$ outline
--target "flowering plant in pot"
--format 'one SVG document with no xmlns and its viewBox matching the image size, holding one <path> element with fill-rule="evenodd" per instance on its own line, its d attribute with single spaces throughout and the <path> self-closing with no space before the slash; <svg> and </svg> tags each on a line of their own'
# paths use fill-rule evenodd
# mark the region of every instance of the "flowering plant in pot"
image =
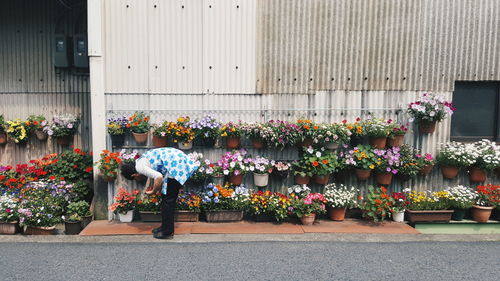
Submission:
<svg viewBox="0 0 500 281">
<path fill-rule="evenodd" d="M 250 215 L 254 216 L 256 221 L 283 221 L 287 219 L 289 210 L 288 209 L 291 205 L 291 199 L 287 196 L 283 194 L 278 192 L 264 191 L 258 191 L 250 195 L 247 211 Z"/>
<path fill-rule="evenodd" d="M 397 174 L 401 165 L 400 158 L 400 147 L 393 147 L 385 150 L 373 149 L 374 154 L 379 158 L 377 158 L 376 169 L 377 173 L 376 175 L 377 183 L 381 185 L 389 185 L 392 181 L 392 175 Z"/>
<path fill-rule="evenodd" d="M 440 122 L 445 119 L 448 115 L 452 115 L 455 109 L 451 102 L 446 101 L 444 96 L 440 95 L 436 95 L 431 93 L 424 93 L 417 101 L 409 103 L 407 111 L 411 118 L 410 121 L 415 121 L 419 124 L 419 128 L 422 133 L 433 133 L 435 129 L 436 122 Z"/>
<path fill-rule="evenodd" d="M 393 220 L 396 222 L 403 222 L 404 220 L 404 214 L 407 207 L 409 203 L 407 200 L 406 195 L 404 192 L 394 192 L 390 195 L 393 199 L 393 204 L 391 212 L 392 214 Z"/>
<path fill-rule="evenodd" d="M 129 121 L 128 126 L 134 138 L 137 143 L 142 144 L 146 142 L 148 137 L 148 133 L 151 127 L 150 122 L 149 124 L 150 118 L 143 112 L 136 112 L 131 116 L 129 117 Z"/>
<path fill-rule="evenodd" d="M 128 163 L 133 164 L 137 161 L 136 160 L 140 158 L 140 155 L 137 150 L 133 150 L 132 152 L 127 152 L 127 150 L 126 149 L 122 149 L 119 153 L 119 155 L 123 163 Z"/>
<path fill-rule="evenodd" d="M 91 179 L 93 171 L 92 166 L 92 154 L 78 148 L 74 148 L 73 150 L 68 150 L 60 154 L 55 155 L 55 158 L 47 160 L 50 164 L 45 167 L 55 178 L 59 178 L 64 177 L 67 181 L 71 182 L 75 182 L 82 179 Z"/>
<path fill-rule="evenodd" d="M 173 122 L 166 121 L 160 124 L 155 124 L 152 126 L 153 130 L 152 135 L 153 133 L 153 145 L 156 147 L 166 147 L 168 142 L 168 140 L 167 139 L 169 135 L 173 140 L 174 136 L 175 126 L 177 125 Z"/>
<path fill-rule="evenodd" d="M 303 184 L 304 185 L 296 185 L 292 186 L 287 189 L 288 195 L 292 198 L 305 198 L 311 191 L 311 190 L 307 185 Z"/>
<path fill-rule="evenodd" d="M 325 208 L 327 201 L 323 195 L 319 193 L 309 193 L 303 198 L 296 196 L 292 198 L 291 207 L 291 213 L 297 216 L 301 220 L 302 224 L 307 225 L 312 225 L 314 222 L 317 214 L 321 214 L 325 212 Z"/>
<path fill-rule="evenodd" d="M 408 180 L 417 176 L 422 168 L 420 165 L 418 159 L 414 156 L 418 154 L 418 150 L 408 145 L 402 145 L 399 152 L 400 156 L 400 164 L 398 170 L 397 176 L 402 180 Z"/>
<path fill-rule="evenodd" d="M 273 167 L 273 170 L 272 175 L 274 175 L 277 177 L 282 179 L 287 177 L 292 165 L 290 162 L 282 161 L 276 161 L 272 160 L 271 163 Z"/>
<path fill-rule="evenodd" d="M 230 152 L 225 153 L 218 162 L 218 166 L 222 167 L 224 175 L 231 177 L 229 181 L 235 185 L 239 185 L 242 183 L 243 177 L 249 170 L 250 159 L 247 155 L 247 151 L 243 149 L 239 150 L 234 150 Z"/>
<path fill-rule="evenodd" d="M 16 119 L 14 120 L 6 121 L 6 132 L 9 138 L 17 144 L 24 144 L 28 141 L 30 132 L 29 130 L 30 128 L 27 122 L 29 121 L 21 121 L 20 119 Z"/>
<path fill-rule="evenodd" d="M 396 123 L 392 123 L 391 119 L 387 122 L 391 121 L 389 125 L 390 131 L 387 142 L 387 145 L 391 147 L 403 145 L 404 141 L 404 136 L 408 131 L 409 130 L 408 126 L 409 124 L 404 125 L 400 125 Z"/>
<path fill-rule="evenodd" d="M 53 137 L 57 139 L 58 144 L 63 145 L 68 145 L 74 135 L 77 131 L 78 126 L 80 123 L 80 117 L 70 114 L 65 114 L 63 115 L 57 115 L 53 117 L 52 123 L 49 130 L 47 131 L 48 135 Z"/>
<path fill-rule="evenodd" d="M 407 209 L 409 221 L 413 223 L 418 222 L 449 222 L 454 211 L 449 209 L 451 205 L 451 194 L 447 191 L 436 191 L 434 192 L 430 191 L 422 192 L 412 191 L 408 189 L 404 190 L 409 203 Z"/>
<path fill-rule="evenodd" d="M 428 153 L 423 154 L 421 153 L 417 153 L 416 155 L 415 153 L 415 158 L 420 169 L 419 173 L 424 176 L 429 174 L 432 170 L 436 162 L 432 154 Z"/>
<path fill-rule="evenodd" d="M 296 184 L 308 184 L 310 180 L 310 179 L 314 174 L 312 167 L 313 168 L 312 164 L 306 159 L 303 158 L 296 161 L 293 161 L 291 165 L 292 165 L 294 173 L 294 179 Z"/>
<path fill-rule="evenodd" d="M 158 193 L 149 195 L 145 194 L 141 196 L 137 199 L 137 209 L 139 212 L 142 221 L 147 222 L 157 222 L 161 221 L 160 206 L 161 199 L 161 195 L 158 191 Z"/>
<path fill-rule="evenodd" d="M 43 141 L 47 139 L 48 137 L 48 132 L 50 128 L 50 126 L 48 122 L 44 116 L 40 115 L 30 115 L 27 120 L 29 123 L 31 127 L 31 131 L 34 131 L 38 140 Z"/>
<path fill-rule="evenodd" d="M 447 188 L 446 191 L 448 191 L 450 195 L 450 203 L 451 207 L 454 211 L 452 218 L 453 220 L 460 221 L 464 218 L 466 211 L 472 207 L 476 201 L 477 193 L 473 190 L 465 186 L 461 185 L 456 186 Z"/>
<path fill-rule="evenodd" d="M 213 173 L 213 169 L 209 167 L 211 164 L 210 160 L 206 159 L 203 158 L 203 153 L 193 152 L 188 154 L 188 157 L 193 160 L 198 167 L 199 167 L 195 173 L 189 178 L 189 181 L 197 185 L 204 185 L 206 180 L 207 180 L 211 177 Z M 210 168 L 210 174 L 208 170 Z"/>
<path fill-rule="evenodd" d="M 269 120 L 267 126 L 272 130 L 273 134 L 270 135 L 270 139 L 268 139 L 268 145 L 271 145 L 279 149 L 283 149 L 286 147 L 290 147 L 301 141 L 299 137 L 301 134 L 301 127 L 296 124 L 286 121 L 274 120 Z"/>
<path fill-rule="evenodd" d="M 117 177 L 120 164 L 122 160 L 120 157 L 120 152 L 118 152 L 114 153 L 104 149 L 100 155 L 100 159 L 98 163 L 98 167 L 100 172 L 102 176 L 105 181 L 110 182 L 114 181 Z"/>
<path fill-rule="evenodd" d="M 236 124 L 232 122 L 231 122 L 224 124 L 220 129 L 220 136 L 226 138 L 226 144 L 227 148 L 231 149 L 235 149 L 240 147 L 241 143 L 241 139 L 240 139 L 242 132 L 241 127 L 240 129 L 241 124 Z"/>
<path fill-rule="evenodd" d="M 217 164 L 219 163 L 211 163 L 211 161 L 207 159 L 204 160 L 205 164 L 199 167 L 202 168 L 206 165 L 205 169 L 202 169 L 202 173 L 203 171 L 207 176 L 207 178 L 212 178 L 213 183 L 222 185 L 224 184 L 224 171 L 222 167 Z"/>
<path fill-rule="evenodd" d="M 92 221 L 92 217 L 93 215 L 90 209 L 90 206 L 88 202 L 81 200 L 83 201 L 76 201 L 69 204 L 66 209 L 66 213 L 69 214 L 77 214 L 81 219 L 81 228 L 83 229 Z"/>
<path fill-rule="evenodd" d="M 216 139 L 220 136 L 219 130 L 222 125 L 212 114 L 207 114 L 200 119 L 192 120 L 188 122 L 188 126 L 194 131 L 195 135 L 195 139 L 198 140 L 206 146 L 210 147 L 214 146 Z"/>
<path fill-rule="evenodd" d="M 471 154 L 463 143 L 454 142 L 450 142 L 443 145 L 439 152 L 437 156 L 437 162 L 440 164 L 442 173 L 445 178 L 451 179 L 455 178 L 458 174 L 459 169 L 462 167 L 467 167 L 471 165 L 475 162 L 475 157 Z"/>
<path fill-rule="evenodd" d="M 372 170 L 375 169 L 377 162 L 379 157 L 375 155 L 371 146 L 367 145 L 358 145 L 353 148 L 345 153 L 344 157 L 346 165 L 355 169 L 356 175 L 359 180 L 364 180 L 368 179 L 370 175 Z"/>
<path fill-rule="evenodd" d="M 117 193 L 114 197 L 114 202 L 109 208 L 112 212 L 118 215 L 121 222 L 131 222 L 133 219 L 133 210 L 135 210 L 137 206 L 138 194 L 141 192 L 138 190 L 134 190 L 130 192 L 123 188 L 119 188 Z"/>
<path fill-rule="evenodd" d="M 128 131 L 128 127 L 127 125 L 129 124 L 127 118 L 124 116 L 118 116 L 120 117 L 116 117 L 108 118 L 106 128 L 107 126 L 107 131 L 111 138 L 113 146 L 123 146 L 125 138 L 125 135 Z"/>
<path fill-rule="evenodd" d="M 335 172 L 337 165 L 337 157 L 333 153 L 325 151 L 324 147 L 320 149 L 315 149 L 310 146 L 307 148 L 305 148 L 302 154 L 302 158 L 306 160 L 312 167 L 310 168 L 311 172 L 314 176 L 314 179 L 317 184 L 327 184 L 329 180 L 332 173 Z"/>
<path fill-rule="evenodd" d="M 273 166 L 270 160 L 264 157 L 260 156 L 256 156 L 255 158 L 250 158 L 249 160 L 248 167 L 249 171 L 252 171 L 254 176 L 254 184 L 258 187 L 264 187 L 268 185 L 269 178 L 269 174 L 273 171 Z"/>
<path fill-rule="evenodd" d="M 313 137 L 315 143 L 320 143 L 326 148 L 330 150 L 334 150 L 338 148 L 341 144 L 345 144 L 349 143 L 351 134 L 353 133 L 349 130 L 342 124 L 335 123 L 331 124 L 322 124 L 317 124 L 318 128 L 319 129 L 315 130 L 314 139 Z"/>
<path fill-rule="evenodd" d="M 361 207 L 363 211 L 363 217 L 364 217 L 375 222 L 383 221 L 389 217 L 394 204 L 394 199 L 387 193 L 387 189 L 382 186 L 378 188 L 372 186 L 368 186 L 368 192 L 364 198 L 365 200 Z"/>
<path fill-rule="evenodd" d="M 500 165 L 500 158 L 498 158 L 498 148 L 496 144 L 488 140 L 483 139 L 483 140 L 473 143 L 465 144 L 467 155 L 474 159 L 474 162 L 470 165 L 469 170 L 469 178 L 471 182 L 482 182 L 486 181 L 487 176 L 487 172 L 493 170 Z"/>
<path fill-rule="evenodd" d="M 18 210 L 20 225 L 25 228 L 25 234 L 29 234 L 52 235 L 55 229 L 55 225 L 61 222 L 62 207 L 54 199 L 49 196 L 46 196 L 42 198 L 37 198 L 23 199 Z"/>
<path fill-rule="evenodd" d="M 244 135 L 252 141 L 252 147 L 257 149 L 261 149 L 266 147 L 268 142 L 272 137 L 274 133 L 271 127 L 266 124 L 258 123 L 246 123 L 241 125 L 241 129 Z"/>
<path fill-rule="evenodd" d="M 11 195 L 6 194 L 0 196 L 0 234 L 15 234 L 18 229 L 19 216 L 18 211 L 19 199 Z"/>
<path fill-rule="evenodd" d="M 301 119 L 297 120 L 296 124 L 300 129 L 300 131 L 295 132 L 297 133 L 296 138 L 298 142 L 297 144 L 298 144 L 304 147 L 312 146 L 313 144 L 318 143 L 318 139 L 316 137 L 318 128 L 320 127 L 316 124 L 312 122 L 314 121 L 307 119 Z"/>
<path fill-rule="evenodd" d="M 69 213 L 61 217 L 64 222 L 65 226 L 65 234 L 68 235 L 76 235 L 80 233 L 82 229 L 82 219 L 78 214 L 74 213 L 73 214 Z"/>
<path fill-rule="evenodd" d="M 176 125 L 173 129 L 173 141 L 178 144 L 180 149 L 185 150 L 191 149 L 192 147 L 192 143 L 195 137 L 195 133 L 189 126 L 190 118 L 186 116 L 187 117 L 178 117 Z"/>
<path fill-rule="evenodd" d="M 336 221 L 343 221 L 345 217 L 346 209 L 356 207 L 358 202 L 357 197 L 358 199 L 359 190 L 352 187 L 348 188 L 348 187 L 342 184 L 338 186 L 334 183 L 325 186 L 325 190 L 324 195 L 327 202 L 327 206 L 329 207 L 328 212 L 330 219 Z"/>
<path fill-rule="evenodd" d="M 175 220 L 178 221 L 190 222 L 199 221 L 199 215 L 201 211 L 201 205 L 202 199 L 197 193 L 193 192 L 181 192 L 177 200 L 176 209 L 176 213 Z"/>
<path fill-rule="evenodd" d="M 387 137 L 388 137 L 391 131 L 390 123 L 392 123 L 392 119 L 387 121 L 383 119 L 379 118 L 375 118 L 371 119 L 364 120 L 365 135 L 369 137 L 369 142 L 371 146 L 377 149 L 384 149 L 386 145 L 387 141 Z"/>
<path fill-rule="evenodd" d="M 500 185 L 495 185 L 490 184 L 486 185 L 480 185 L 476 187 L 477 199 L 475 203 L 472 208 L 472 217 L 475 221 L 483 223 L 488 221 L 494 208 L 500 204 Z"/>
<path fill-rule="evenodd" d="M 364 121 L 362 121 L 360 117 L 357 117 L 354 123 L 347 123 L 347 120 L 343 120 L 342 122 L 351 133 L 351 142 L 352 146 L 355 146 L 361 143 L 362 138 L 367 135 L 366 134 L 365 129 L 365 125 Z"/>
<path fill-rule="evenodd" d="M 208 184 L 201 195 L 202 199 L 202 208 L 206 215 L 207 222 L 234 221 L 240 221 L 243 217 L 243 211 L 246 207 L 248 203 L 249 195 L 248 189 L 243 186 L 237 186 L 234 188 L 230 188 L 229 185 L 224 186 L 211 184 Z"/>
</svg>

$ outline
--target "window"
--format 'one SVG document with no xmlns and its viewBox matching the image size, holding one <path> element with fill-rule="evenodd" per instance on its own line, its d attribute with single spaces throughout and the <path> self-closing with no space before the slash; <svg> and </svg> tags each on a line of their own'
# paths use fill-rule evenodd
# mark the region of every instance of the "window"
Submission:
<svg viewBox="0 0 500 281">
<path fill-rule="evenodd" d="M 455 91 L 453 97 L 453 104 L 457 109 L 452 116 L 451 127 L 451 139 L 458 141 L 474 141 L 482 139 L 500 140 L 499 108 L 500 98 L 500 82 L 455 82 Z"/>
</svg>

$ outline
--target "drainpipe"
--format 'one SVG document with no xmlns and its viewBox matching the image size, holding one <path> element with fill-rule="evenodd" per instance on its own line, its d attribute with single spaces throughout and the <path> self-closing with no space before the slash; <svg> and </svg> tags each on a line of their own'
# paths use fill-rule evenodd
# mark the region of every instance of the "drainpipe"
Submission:
<svg viewBox="0 0 500 281">
<path fill-rule="evenodd" d="M 104 0 L 88 0 L 87 14 L 88 20 L 88 40 L 89 46 L 88 50 L 90 73 L 91 115 L 92 149 L 94 154 L 93 157 L 94 162 L 98 161 L 100 152 L 106 148 L 106 126 L 105 103 L 105 97 L 103 49 L 104 15 Z M 93 206 L 94 214 L 96 219 L 108 219 L 108 194 L 107 185 L 103 184 L 99 179 L 97 170 L 94 168 L 94 195 Z"/>
</svg>

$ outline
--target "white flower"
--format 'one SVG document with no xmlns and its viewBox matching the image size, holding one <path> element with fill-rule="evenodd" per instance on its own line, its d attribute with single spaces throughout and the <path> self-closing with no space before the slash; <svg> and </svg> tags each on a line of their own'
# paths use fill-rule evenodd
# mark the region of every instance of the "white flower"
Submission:
<svg viewBox="0 0 500 281">
<path fill-rule="evenodd" d="M 322 153 L 321 155 L 321 152 L 317 151 L 319 152 L 316 152 L 316 157 L 319 157 L 317 158 L 321 157 Z"/>
</svg>

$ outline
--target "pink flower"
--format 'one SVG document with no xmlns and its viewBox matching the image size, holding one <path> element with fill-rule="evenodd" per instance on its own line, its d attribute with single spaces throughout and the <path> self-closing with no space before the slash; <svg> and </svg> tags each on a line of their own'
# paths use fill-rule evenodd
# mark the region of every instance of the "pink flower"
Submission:
<svg viewBox="0 0 500 281">
<path fill-rule="evenodd" d="M 5 210 L 7 213 L 11 213 L 12 211 L 12 210 L 8 208 Z"/>
</svg>

